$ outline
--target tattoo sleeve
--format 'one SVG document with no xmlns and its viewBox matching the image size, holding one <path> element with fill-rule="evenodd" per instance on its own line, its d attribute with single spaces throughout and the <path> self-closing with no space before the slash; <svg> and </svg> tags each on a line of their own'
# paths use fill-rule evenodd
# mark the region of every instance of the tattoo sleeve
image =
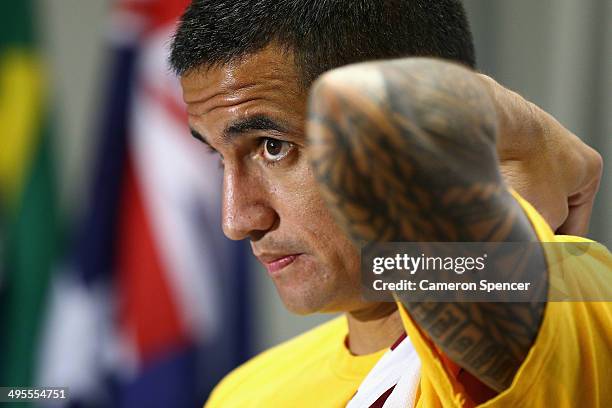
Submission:
<svg viewBox="0 0 612 408">
<path fill-rule="evenodd" d="M 415 58 L 355 65 L 331 71 L 316 82 L 311 93 L 308 127 L 309 155 L 321 192 L 339 223 L 356 243 L 396 241 L 429 242 L 509 241 L 516 242 L 537 241 L 535 233 L 519 206 L 509 193 L 500 174 L 495 146 L 497 122 L 494 106 L 474 73 L 456 65 L 424 58 Z M 537 334 L 544 310 L 544 303 L 455 303 L 413 302 L 401 297 L 402 303 L 415 322 L 446 355 L 498 393 L 507 388 L 527 354 Z"/>
</svg>

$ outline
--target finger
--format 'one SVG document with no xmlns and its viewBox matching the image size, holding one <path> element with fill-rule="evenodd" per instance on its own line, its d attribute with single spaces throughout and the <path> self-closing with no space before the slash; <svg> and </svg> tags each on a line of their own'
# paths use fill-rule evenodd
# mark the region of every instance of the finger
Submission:
<svg viewBox="0 0 612 408">
<path fill-rule="evenodd" d="M 584 145 L 586 152 L 583 157 L 586 163 L 585 168 L 586 176 L 582 179 L 578 185 L 578 190 L 570 194 L 568 198 L 569 213 L 562 225 L 556 231 L 558 234 L 584 236 L 588 233 L 591 216 L 596 195 L 598 191 L 602 175 L 603 167 L 601 156 L 588 146 Z"/>
<path fill-rule="evenodd" d="M 581 204 L 577 206 L 569 207 L 569 213 L 567 218 L 563 224 L 557 229 L 556 233 L 562 235 L 567 235 L 584 236 L 588 233 L 591 214 L 593 207 L 593 201 Z"/>
</svg>

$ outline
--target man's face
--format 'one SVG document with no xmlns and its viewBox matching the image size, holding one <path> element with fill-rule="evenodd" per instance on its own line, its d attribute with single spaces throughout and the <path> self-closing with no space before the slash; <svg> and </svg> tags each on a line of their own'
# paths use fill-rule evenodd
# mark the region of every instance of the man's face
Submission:
<svg viewBox="0 0 612 408">
<path fill-rule="evenodd" d="M 319 194 L 312 171 L 306 157 L 304 132 L 307 95 L 299 85 L 299 79 L 291 58 L 276 47 L 271 46 L 258 53 L 229 64 L 204 70 L 194 70 L 181 78 L 184 99 L 188 107 L 189 123 L 194 135 L 201 139 L 219 154 L 224 166 L 222 220 L 224 233 L 233 240 L 249 238 L 254 255 L 264 264 L 287 308 L 295 313 L 310 313 L 320 311 L 350 311 L 362 307 L 359 292 L 359 252 L 335 223 Z"/>
</svg>

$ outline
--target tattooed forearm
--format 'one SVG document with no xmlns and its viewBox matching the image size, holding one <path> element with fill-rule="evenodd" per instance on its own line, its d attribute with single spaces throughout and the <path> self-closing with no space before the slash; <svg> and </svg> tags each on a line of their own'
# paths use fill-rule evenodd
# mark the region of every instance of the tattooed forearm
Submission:
<svg viewBox="0 0 612 408">
<path fill-rule="evenodd" d="M 497 127 L 495 110 L 486 91 L 472 72 L 455 65 L 427 59 L 408 59 L 365 64 L 332 71 L 315 84 L 311 97 L 308 129 L 310 158 L 323 195 L 338 221 L 356 243 L 391 241 L 443 242 L 492 241 L 535 242 L 536 237 L 528 221 L 507 190 L 500 174 L 495 145 Z M 535 339 L 543 313 L 543 304 L 505 303 L 418 303 L 402 298 L 402 302 L 414 320 L 449 357 L 497 391 L 507 388 Z M 542 261 L 542 253 L 537 253 L 526 263 Z M 525 266 L 516 270 L 517 275 L 525 272 Z"/>
</svg>

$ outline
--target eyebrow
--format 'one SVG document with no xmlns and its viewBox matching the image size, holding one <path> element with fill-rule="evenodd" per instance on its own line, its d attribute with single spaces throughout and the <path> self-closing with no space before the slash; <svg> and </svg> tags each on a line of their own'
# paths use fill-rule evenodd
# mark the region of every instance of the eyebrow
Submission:
<svg viewBox="0 0 612 408">
<path fill-rule="evenodd" d="M 281 132 L 286 132 L 286 128 L 279 123 L 268 116 L 259 114 L 257 115 L 239 119 L 227 126 L 224 132 L 224 138 L 230 139 L 238 135 L 257 130 L 263 130 Z"/>
<path fill-rule="evenodd" d="M 252 116 L 239 119 L 230 124 L 224 129 L 222 137 L 224 141 L 229 141 L 240 135 L 253 131 L 272 131 L 284 133 L 287 133 L 287 128 L 278 122 L 266 115 L 259 114 Z M 192 136 L 205 144 L 213 150 L 215 150 L 203 135 L 190 126 L 190 131 Z"/>
</svg>

